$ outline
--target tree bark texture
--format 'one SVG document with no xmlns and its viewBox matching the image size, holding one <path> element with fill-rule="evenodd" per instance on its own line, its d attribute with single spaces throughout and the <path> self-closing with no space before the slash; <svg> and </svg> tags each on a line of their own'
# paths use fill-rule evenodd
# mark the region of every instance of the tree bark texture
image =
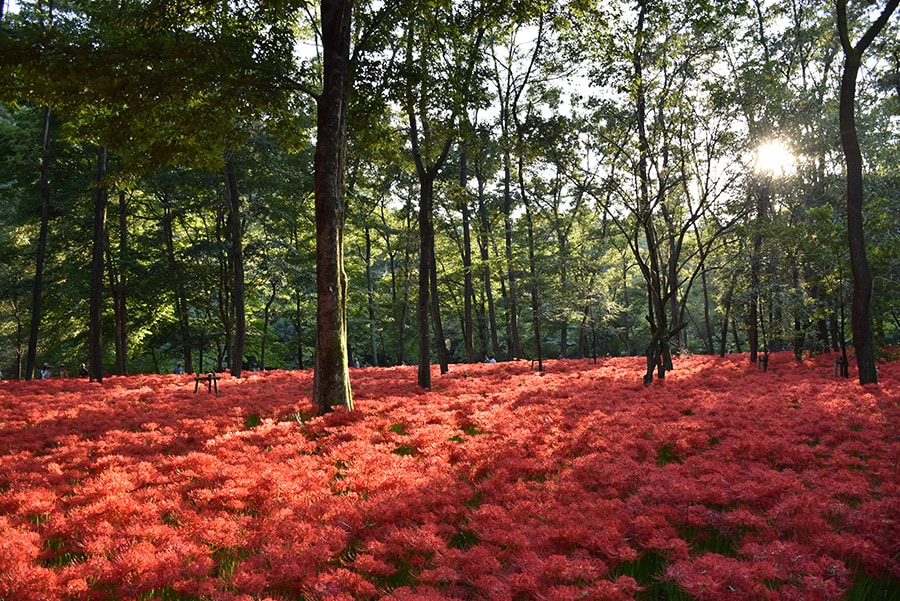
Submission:
<svg viewBox="0 0 900 601">
<path fill-rule="evenodd" d="M 110 281 L 110 290 L 113 304 L 115 327 L 114 335 L 115 339 L 116 371 L 119 375 L 127 375 L 129 370 L 128 361 L 127 296 L 127 281 L 126 258 L 128 253 L 127 202 L 126 194 L 123 189 L 119 194 L 118 212 L 119 244 L 119 258 L 114 262 L 108 249 L 107 255 L 109 259 L 107 269 Z"/>
<path fill-rule="evenodd" d="M 477 361 L 474 344 L 473 297 L 472 259 L 470 221 L 470 213 L 468 201 L 467 181 L 468 177 L 466 145 L 463 141 L 460 146 L 460 182 L 462 197 L 461 205 L 463 236 L 464 302 L 463 331 L 467 363 L 473 363 Z"/>
<path fill-rule="evenodd" d="M 27 352 L 25 377 L 28 381 L 33 377 L 36 367 L 37 346 L 39 329 L 42 316 L 42 294 L 47 235 L 49 224 L 50 187 L 49 179 L 50 169 L 50 141 L 49 136 L 51 112 L 49 107 L 44 108 L 42 146 L 39 189 L 41 197 L 41 220 L 36 254 L 35 275 L 33 284 L 32 305 L 29 341 Z"/>
<path fill-rule="evenodd" d="M 344 187 L 347 100 L 349 95 L 351 19 L 353 0 L 322 0 L 320 5 L 321 15 L 323 66 L 323 89 L 317 100 L 317 141 L 314 162 L 315 184 L 317 324 L 313 401 L 322 414 L 334 406 L 343 406 L 352 411 L 353 401 L 349 373 L 349 361 L 347 341 L 347 280 L 343 265 Z"/>
<path fill-rule="evenodd" d="M 193 373 L 193 353 L 185 285 L 174 251 L 174 236 L 173 227 L 174 217 L 171 204 L 167 198 L 163 198 L 163 228 L 165 236 L 167 261 L 170 269 L 174 276 L 175 288 L 175 309 L 178 316 L 184 360 L 184 368 L 186 373 Z"/>
<path fill-rule="evenodd" d="M 748 344 L 751 364 L 755 365 L 758 360 L 758 355 L 760 348 L 760 322 L 762 318 L 759 314 L 761 283 L 761 273 L 763 261 L 762 254 L 762 231 L 768 219 L 771 191 L 768 179 L 764 176 L 757 176 L 751 192 L 755 205 L 756 217 L 755 221 L 750 260 L 750 295 L 748 311 Z"/>
<path fill-rule="evenodd" d="M 847 169 L 847 199 L 848 237 L 853 287 L 851 306 L 851 322 L 860 384 L 877 383 L 877 375 L 871 309 L 873 293 L 873 280 L 866 253 L 864 230 L 863 205 L 864 197 L 863 174 L 863 161 L 855 121 L 855 107 L 856 83 L 864 52 L 884 27 L 892 14 L 900 4 L 900 0 L 889 0 L 878 18 L 870 27 L 854 47 L 850 41 L 847 14 L 847 0 L 837 0 L 837 26 L 845 58 L 841 80 L 839 115 L 841 141 Z"/>
<path fill-rule="evenodd" d="M 103 373 L 102 319 L 102 310 L 104 263 L 104 254 L 106 238 L 106 216 L 108 200 L 108 189 L 105 182 L 107 170 L 107 149 L 102 147 L 98 150 L 97 173 L 93 226 L 93 243 L 90 294 L 89 339 L 89 374 L 91 380 L 102 381 Z"/>
<path fill-rule="evenodd" d="M 419 234 L 420 238 L 419 249 L 419 268 L 417 314 L 418 340 L 419 346 L 417 382 L 420 387 L 427 389 L 431 387 L 431 376 L 430 372 L 431 356 L 428 317 L 429 313 L 430 285 L 430 278 L 432 271 L 431 261 L 433 256 L 432 252 L 434 241 L 432 214 L 433 193 L 428 188 L 434 184 L 432 178 L 420 178 Z"/>
<path fill-rule="evenodd" d="M 478 180 L 478 211 L 481 227 L 479 235 L 479 244 L 483 275 L 484 293 L 488 307 L 488 323 L 490 332 L 491 358 L 495 358 L 499 356 L 500 349 L 496 316 L 496 311 L 494 302 L 489 251 L 489 244 L 490 224 L 488 218 L 484 190 L 484 180 L 479 173 Z"/>
<path fill-rule="evenodd" d="M 377 367 L 379 363 L 377 344 L 377 334 L 375 296 L 375 288 L 371 261 L 372 251 L 371 228 L 367 226 L 365 228 L 365 253 L 364 258 L 367 289 L 367 302 L 369 322 L 370 345 L 372 360 L 372 365 Z"/>
<path fill-rule="evenodd" d="M 226 160 L 226 184 L 229 207 L 229 215 L 228 219 L 231 253 L 232 281 L 232 298 L 234 321 L 234 337 L 232 345 L 229 349 L 230 367 L 230 372 L 233 377 L 241 377 L 242 373 L 246 334 L 245 297 L 242 224 L 241 205 L 237 182 L 236 170 L 233 154 L 229 150 Z"/>
<path fill-rule="evenodd" d="M 446 374 L 449 370 L 449 351 L 444 334 L 440 310 L 440 306 L 437 281 L 437 263 L 435 254 L 434 233 L 432 224 L 430 247 L 431 256 L 430 263 L 431 273 L 429 279 L 430 287 L 431 311 L 434 334 L 436 341 L 436 352 L 439 364 L 440 374 Z"/>
</svg>

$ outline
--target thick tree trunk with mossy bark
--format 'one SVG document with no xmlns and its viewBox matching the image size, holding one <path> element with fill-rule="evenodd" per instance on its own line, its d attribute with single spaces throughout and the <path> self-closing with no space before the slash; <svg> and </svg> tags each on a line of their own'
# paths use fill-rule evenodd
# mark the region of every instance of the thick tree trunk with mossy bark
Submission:
<svg viewBox="0 0 900 601">
<path fill-rule="evenodd" d="M 323 89 L 317 97 L 317 142 L 314 162 L 315 178 L 316 259 L 317 321 L 313 401 L 321 415 L 336 405 L 354 409 L 349 374 L 347 336 L 347 280 L 343 265 L 344 181 L 347 100 L 349 95 L 350 59 L 350 32 L 353 0 L 321 0 L 321 16 L 323 59 Z"/>
</svg>

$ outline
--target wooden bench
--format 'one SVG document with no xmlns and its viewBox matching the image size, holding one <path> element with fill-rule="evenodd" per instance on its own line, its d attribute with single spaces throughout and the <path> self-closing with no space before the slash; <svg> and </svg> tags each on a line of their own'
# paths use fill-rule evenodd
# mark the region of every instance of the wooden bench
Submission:
<svg viewBox="0 0 900 601">
<path fill-rule="evenodd" d="M 200 382 L 205 381 L 207 385 L 208 392 L 212 392 L 214 390 L 217 397 L 219 396 L 218 383 L 219 376 L 214 372 L 210 372 L 206 374 L 195 374 L 195 393 L 198 393 Z"/>
</svg>

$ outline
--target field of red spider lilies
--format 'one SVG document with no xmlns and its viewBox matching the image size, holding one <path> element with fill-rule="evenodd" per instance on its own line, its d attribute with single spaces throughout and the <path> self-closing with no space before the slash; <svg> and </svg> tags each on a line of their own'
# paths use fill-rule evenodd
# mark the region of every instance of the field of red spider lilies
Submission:
<svg viewBox="0 0 900 601">
<path fill-rule="evenodd" d="M 767 373 L 758 372 L 744 356 L 679 358 L 666 381 L 642 386 L 643 359 L 551 360 L 541 374 L 524 362 L 451 366 L 448 375 L 434 375 L 432 392 L 416 388 L 415 367 L 352 369 L 357 410 L 310 418 L 311 371 L 267 372 L 219 381 L 221 396 L 195 391 L 191 375 L 111 377 L 98 384 L 76 379 L 0 383 L 0 600 L 48 599 L 343 599 L 628 600 L 632 599 L 767 600 L 897 599 L 900 593 L 900 362 L 881 364 L 877 387 L 833 377 L 833 354 L 797 362 L 788 353 L 772 355 Z"/>
</svg>

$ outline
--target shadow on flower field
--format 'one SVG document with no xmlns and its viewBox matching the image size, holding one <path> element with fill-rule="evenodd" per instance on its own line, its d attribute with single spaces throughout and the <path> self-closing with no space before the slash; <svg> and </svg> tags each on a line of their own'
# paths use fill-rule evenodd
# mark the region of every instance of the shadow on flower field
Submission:
<svg viewBox="0 0 900 601">
<path fill-rule="evenodd" d="M 666 380 L 643 387 L 641 358 L 548 361 L 542 373 L 525 362 L 452 366 L 448 375 L 434 374 L 432 391 L 417 388 L 415 367 L 351 369 L 357 410 L 310 418 L 311 371 L 273 371 L 220 380 L 221 396 L 197 392 L 190 376 L 136 376 L 105 379 L 102 385 L 77 379 L 0 383 L 0 600 L 181 599 L 388 599 L 805 600 L 900 599 L 900 362 L 880 365 L 880 385 L 861 387 L 853 380 L 833 378 L 829 354 L 797 362 L 790 353 L 772 355 L 768 372 L 758 372 L 743 355 L 681 357 Z"/>
</svg>

